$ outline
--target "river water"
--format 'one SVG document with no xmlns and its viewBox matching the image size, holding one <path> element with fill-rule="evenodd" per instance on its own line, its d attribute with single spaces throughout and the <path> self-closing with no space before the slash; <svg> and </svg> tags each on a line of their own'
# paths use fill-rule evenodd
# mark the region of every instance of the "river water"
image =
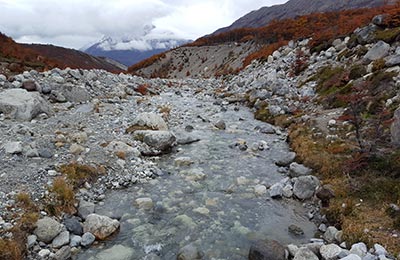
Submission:
<svg viewBox="0 0 400 260">
<path fill-rule="evenodd" d="M 120 218 L 121 226 L 118 234 L 81 253 L 77 259 L 145 259 L 146 255 L 158 255 L 160 259 L 176 259 L 179 249 L 191 243 L 197 246 L 201 251 L 204 259 L 246 259 L 252 241 L 263 239 L 274 239 L 284 244 L 305 242 L 314 235 L 317 227 L 307 219 L 307 212 L 300 202 L 285 199 L 275 200 L 271 199 L 268 194 L 256 194 L 255 185 L 271 185 L 285 178 L 274 163 L 276 159 L 283 157 L 289 150 L 283 134 L 265 134 L 255 130 L 269 125 L 254 119 L 252 113 L 247 108 L 216 101 L 213 97 L 203 94 L 195 95 L 192 89 L 182 93 L 168 92 L 152 98 L 151 104 L 169 104 L 172 108 L 169 125 L 178 138 L 187 135 L 201 140 L 188 145 L 178 146 L 174 152 L 155 160 L 158 166 L 165 174 L 147 183 L 142 183 L 123 190 L 109 191 L 103 205 L 96 207 L 96 213 Z M 137 198 L 151 198 L 155 205 L 150 209 L 139 209 L 135 203 Z M 304 236 L 294 236 L 288 232 L 288 227 L 293 224 L 304 230 Z M 222 119 L 226 124 L 226 130 L 219 130 L 212 124 Z M 174 159 L 183 157 L 185 163 L 177 164 Z M 245 151 L 238 145 L 245 142 L 249 148 Z"/>
</svg>

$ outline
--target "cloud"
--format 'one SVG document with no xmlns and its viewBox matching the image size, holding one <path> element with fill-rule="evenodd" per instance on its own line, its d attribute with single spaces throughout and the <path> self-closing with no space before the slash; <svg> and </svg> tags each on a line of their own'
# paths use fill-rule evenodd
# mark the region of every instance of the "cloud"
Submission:
<svg viewBox="0 0 400 260">
<path fill-rule="evenodd" d="M 78 0 L 55 1 L 51 0 L 0 0 L 0 31 L 12 37 L 18 41 L 27 42 L 50 43 L 68 47 L 79 48 L 89 43 L 101 39 L 104 35 L 120 37 L 122 35 L 138 36 L 143 34 L 143 27 L 153 24 L 158 28 L 154 32 L 157 36 L 157 30 L 168 30 L 179 37 L 193 39 L 212 32 L 221 27 L 229 25 L 236 19 L 248 12 L 266 5 L 270 5 L 279 2 L 285 2 L 281 0 L 205 0 L 201 1 L 195 0 L 95 0 L 90 1 Z"/>
</svg>

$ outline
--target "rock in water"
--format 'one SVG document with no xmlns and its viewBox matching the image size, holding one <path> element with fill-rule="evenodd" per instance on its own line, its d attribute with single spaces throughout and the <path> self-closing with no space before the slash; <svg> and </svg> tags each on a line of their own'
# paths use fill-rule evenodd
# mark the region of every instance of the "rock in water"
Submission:
<svg viewBox="0 0 400 260">
<path fill-rule="evenodd" d="M 313 176 L 309 175 L 311 176 L 302 176 L 297 178 L 294 185 L 293 192 L 296 197 L 303 200 L 306 199 L 310 199 L 314 194 L 319 184 L 319 182 L 317 178 Z"/>
<path fill-rule="evenodd" d="M 151 147 L 157 149 L 157 150 L 166 151 L 170 149 L 174 144 L 176 140 L 176 138 L 171 132 L 167 131 L 137 131 L 135 134 L 135 138 L 142 141 Z"/>
<path fill-rule="evenodd" d="M 62 225 L 55 220 L 48 217 L 45 217 L 45 218 L 38 220 L 36 225 L 37 227 L 33 233 L 37 236 L 38 240 L 46 243 L 50 243 L 61 231 L 62 229 Z"/>
<path fill-rule="evenodd" d="M 23 89 L 9 89 L 0 93 L 0 112 L 2 112 L 6 115 L 13 119 L 22 120 L 30 120 L 35 117 L 42 113 L 49 115 L 49 116 L 53 114 L 52 108 L 48 102 L 44 99 L 41 96 L 38 92 L 29 92 Z"/>
<path fill-rule="evenodd" d="M 251 246 L 248 258 L 250 260 L 285 260 L 285 247 L 283 246 L 278 242 L 274 240 L 267 240 L 265 241 L 259 241 L 255 243 Z"/>
<path fill-rule="evenodd" d="M 191 244 L 187 245 L 181 249 L 180 250 L 177 256 L 177 260 L 197 260 L 202 259 L 202 255 L 200 251 L 195 245 Z"/>
<path fill-rule="evenodd" d="M 86 219 L 83 225 L 84 233 L 89 232 L 93 234 L 97 239 L 102 240 L 103 240 L 114 233 L 119 227 L 120 223 L 116 220 L 114 220 L 106 216 L 103 216 L 95 214 L 90 214 Z"/>
<path fill-rule="evenodd" d="M 125 246 L 120 245 L 116 245 L 112 247 L 103 251 L 102 251 L 96 255 L 94 259 L 99 260 L 128 260 L 135 259 L 134 255 L 135 253 L 133 249 Z"/>
</svg>

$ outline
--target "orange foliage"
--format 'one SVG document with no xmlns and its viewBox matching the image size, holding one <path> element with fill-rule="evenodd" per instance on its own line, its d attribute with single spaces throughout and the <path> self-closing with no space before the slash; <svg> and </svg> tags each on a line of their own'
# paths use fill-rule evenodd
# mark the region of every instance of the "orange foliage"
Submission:
<svg viewBox="0 0 400 260">
<path fill-rule="evenodd" d="M 164 51 L 163 53 L 157 54 L 136 64 L 133 65 L 128 68 L 128 72 L 132 73 L 143 68 L 145 68 L 151 65 L 159 60 L 160 60 L 166 57 L 166 53 Z"/>
</svg>

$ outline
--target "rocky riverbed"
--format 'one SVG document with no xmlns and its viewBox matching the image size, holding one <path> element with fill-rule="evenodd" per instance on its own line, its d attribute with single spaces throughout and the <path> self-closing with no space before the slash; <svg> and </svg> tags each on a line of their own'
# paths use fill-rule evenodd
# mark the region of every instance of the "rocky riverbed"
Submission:
<svg viewBox="0 0 400 260">
<path fill-rule="evenodd" d="M 298 88 L 295 78 L 286 77 L 290 65 L 296 58 L 296 49 L 307 51 L 307 41 L 298 43 L 292 43 L 274 54 L 268 64 L 254 63 L 239 75 L 224 81 L 215 79 L 149 80 L 125 74 L 116 75 L 96 70 L 53 70 L 42 73 L 30 71 L 9 79 L 0 76 L 0 160 L 1 164 L 0 175 L 0 231 L 3 239 L 13 239 L 12 231 L 25 210 L 19 206 L 22 192 L 30 195 L 40 214 L 40 219 L 27 241 L 28 259 L 187 259 L 263 259 L 386 259 L 391 257 L 382 246 L 377 244 L 368 249 L 364 243 L 348 245 L 343 240 L 341 231 L 326 225 L 326 219 L 319 214 L 320 198 L 329 197 L 329 193 L 312 174 L 312 170 L 295 162 L 296 154 L 290 151 L 286 142 L 287 136 L 283 129 L 255 120 L 252 111 L 245 106 L 247 100 L 259 107 L 262 101 L 268 100 L 270 113 L 276 115 L 290 113 L 299 108 L 312 112 L 318 107 L 310 101 L 315 95 L 315 82 L 309 81 Z M 86 169 L 85 174 L 96 173 L 97 178 L 86 178 L 76 185 L 76 202 L 70 214 L 55 214 L 47 205 L 54 197 L 54 180 L 65 178 L 67 165 L 77 171 L 77 165 Z M 335 64 L 335 49 L 312 57 L 314 63 L 302 77 L 307 78 L 321 66 Z M 316 230 L 321 236 L 314 239 Z"/>
</svg>

